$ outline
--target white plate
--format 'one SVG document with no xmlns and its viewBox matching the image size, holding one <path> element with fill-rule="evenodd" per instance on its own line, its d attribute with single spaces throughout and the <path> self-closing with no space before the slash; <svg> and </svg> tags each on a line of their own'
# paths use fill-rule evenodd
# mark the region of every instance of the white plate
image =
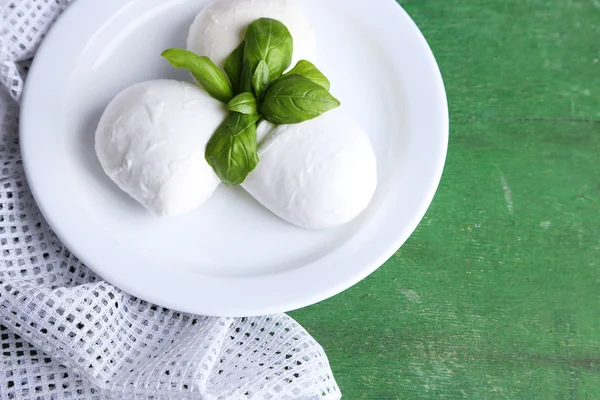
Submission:
<svg viewBox="0 0 600 400">
<path fill-rule="evenodd" d="M 118 92 L 133 83 L 156 78 L 190 79 L 186 73 L 172 69 L 159 55 L 167 47 L 184 47 L 188 27 L 199 10 L 209 1 L 199 0 L 79 0 L 69 7 L 43 42 L 30 71 L 22 103 L 21 144 L 26 173 L 38 206 L 58 236 L 86 265 L 113 284 L 134 295 L 169 308 L 206 315 L 247 316 L 287 311 L 312 304 L 341 292 L 367 276 L 386 261 L 413 232 L 431 202 L 441 176 L 447 148 L 448 130 L 447 104 L 441 76 L 433 56 L 419 30 L 404 11 L 393 0 L 307 0 L 301 2 L 318 34 L 318 67 L 331 79 L 333 94 L 340 99 L 369 134 L 378 158 L 379 186 L 370 207 L 358 219 L 341 228 L 323 231 L 300 230 L 274 216 L 241 190 L 220 187 L 212 198 L 197 211 L 180 217 L 156 219 L 119 189 L 104 175 L 94 153 L 94 131 L 103 109 Z"/>
</svg>

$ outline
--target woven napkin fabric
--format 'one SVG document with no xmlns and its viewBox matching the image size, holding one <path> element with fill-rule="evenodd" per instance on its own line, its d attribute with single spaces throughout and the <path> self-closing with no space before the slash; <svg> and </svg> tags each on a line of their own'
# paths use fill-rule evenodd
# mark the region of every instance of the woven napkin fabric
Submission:
<svg viewBox="0 0 600 400">
<path fill-rule="evenodd" d="M 122 292 L 94 274 L 63 246 L 45 222 L 32 197 L 22 170 L 18 138 L 18 105 L 29 63 L 44 35 L 69 2 L 64 0 L 0 0 L 0 347 L 0 399 L 316 399 L 341 397 L 323 350 L 307 332 L 287 315 L 279 315 L 251 318 L 212 318 L 181 313 L 153 305 Z"/>
</svg>

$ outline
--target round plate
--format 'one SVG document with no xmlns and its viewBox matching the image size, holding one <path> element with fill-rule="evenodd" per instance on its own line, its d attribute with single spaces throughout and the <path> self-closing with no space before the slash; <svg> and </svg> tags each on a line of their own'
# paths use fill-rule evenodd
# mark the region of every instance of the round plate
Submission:
<svg viewBox="0 0 600 400">
<path fill-rule="evenodd" d="M 87 265 L 105 279 L 133 295 L 166 307 L 199 314 L 225 316 L 252 316 L 287 311 L 315 303 L 341 292 L 367 276 L 391 257 L 418 225 L 433 197 L 443 171 L 448 139 L 448 111 L 441 75 L 427 43 L 408 15 L 393 0 L 310 0 L 300 1 L 314 26 L 318 37 L 318 67 L 331 79 L 333 92 L 369 134 L 378 158 L 379 185 L 371 205 L 359 218 L 340 228 L 322 231 L 304 230 L 291 225 L 271 214 L 242 190 L 220 187 L 211 199 L 195 212 L 172 218 L 154 218 L 105 176 L 94 153 L 94 130 L 105 107 L 118 92 L 136 82 L 159 78 L 190 79 L 187 73 L 173 69 L 159 55 L 168 47 L 185 47 L 187 31 L 196 14 L 209 2 L 201 0 L 134 0 L 79 0 L 70 6 L 45 38 L 30 71 L 22 102 L 21 145 L 25 169 L 33 194 L 45 218 L 65 245 Z"/>
</svg>

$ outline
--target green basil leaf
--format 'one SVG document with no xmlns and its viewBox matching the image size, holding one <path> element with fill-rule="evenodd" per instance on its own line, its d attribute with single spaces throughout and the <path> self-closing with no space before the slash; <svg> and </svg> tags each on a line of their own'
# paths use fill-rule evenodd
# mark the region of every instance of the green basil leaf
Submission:
<svg viewBox="0 0 600 400">
<path fill-rule="evenodd" d="M 234 93 L 238 95 L 241 91 L 240 83 L 242 75 L 245 45 L 245 41 L 242 41 L 240 45 L 229 55 L 225 61 L 224 65 L 224 69 L 228 76 Z"/>
<path fill-rule="evenodd" d="M 256 99 L 252 93 L 245 92 L 240 94 L 236 96 L 228 103 L 226 108 L 228 111 L 237 112 L 243 114 L 258 114 L 258 107 Z"/>
<path fill-rule="evenodd" d="M 269 87 L 262 101 L 260 108 L 260 112 L 265 119 L 276 124 L 289 124 L 298 123 L 315 118 L 323 113 L 339 106 L 340 102 L 327 91 L 326 89 L 303 76 L 297 75 L 290 75 L 282 77 Z"/>
<path fill-rule="evenodd" d="M 294 67 L 283 76 L 294 75 L 300 75 L 305 77 L 316 83 L 321 86 L 327 90 L 331 89 L 330 88 L 330 83 L 326 76 L 322 73 L 310 62 L 306 60 L 300 60 Z"/>
<path fill-rule="evenodd" d="M 241 78 L 240 87 L 240 91 L 243 92 L 253 92 L 253 87 L 252 83 L 253 75 L 251 72 L 251 68 L 247 62 L 244 62 Z"/>
<path fill-rule="evenodd" d="M 268 86 L 269 80 L 269 71 L 268 66 L 264 60 L 261 60 L 258 65 L 254 73 L 252 81 L 252 85 L 257 98 L 260 98 Z"/>
<path fill-rule="evenodd" d="M 241 184 L 247 176 L 256 166 L 259 160 L 257 151 L 256 123 L 260 117 L 256 114 L 250 115 L 241 114 L 236 112 L 231 112 L 217 129 L 207 144 L 205 151 L 205 158 L 217 175 L 226 185 L 233 186 Z"/>
<path fill-rule="evenodd" d="M 227 103 L 233 96 L 232 89 L 226 77 L 220 69 L 207 57 L 197 55 L 193 52 L 181 49 L 172 48 L 164 51 L 161 55 L 170 62 L 173 67 L 185 69 L 189 70 L 198 82 L 211 96 L 220 101 Z"/>
<path fill-rule="evenodd" d="M 264 60 L 267 65 L 269 73 L 268 85 L 278 79 L 291 64 L 293 49 L 293 40 L 289 31 L 285 25 L 278 20 L 267 18 L 260 18 L 249 25 L 246 31 L 245 38 L 244 63 L 244 69 L 248 70 L 243 72 L 242 89 L 247 89 L 251 84 L 251 80 L 260 62 Z"/>
</svg>

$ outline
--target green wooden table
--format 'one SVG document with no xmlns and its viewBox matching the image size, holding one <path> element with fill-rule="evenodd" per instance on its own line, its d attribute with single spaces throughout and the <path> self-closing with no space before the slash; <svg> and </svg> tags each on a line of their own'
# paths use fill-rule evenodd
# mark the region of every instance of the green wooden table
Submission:
<svg viewBox="0 0 600 400">
<path fill-rule="evenodd" d="M 422 30 L 437 57 L 446 84 L 451 116 L 450 146 L 445 172 L 437 195 L 421 225 L 400 251 L 373 275 L 351 289 L 323 303 L 292 313 L 325 348 L 342 391 L 346 399 L 600 399 L 600 0 L 405 0 L 400 2 Z"/>
</svg>

